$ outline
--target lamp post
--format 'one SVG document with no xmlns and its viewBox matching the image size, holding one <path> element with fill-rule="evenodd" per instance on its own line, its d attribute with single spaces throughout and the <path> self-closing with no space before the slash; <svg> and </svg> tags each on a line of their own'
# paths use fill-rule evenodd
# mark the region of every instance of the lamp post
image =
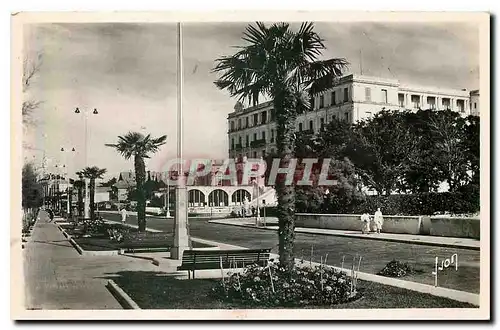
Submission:
<svg viewBox="0 0 500 330">
<path fill-rule="evenodd" d="M 70 189 L 69 170 L 69 166 L 64 147 L 62 147 L 60 151 L 63 152 L 64 157 L 63 158 L 66 169 L 66 186 L 67 190 L 66 209 L 66 218 L 69 219 L 70 211 Z M 75 152 L 75 148 L 73 148 L 72 147 L 71 152 Z"/>
<path fill-rule="evenodd" d="M 254 185 L 256 189 L 256 219 L 255 217 L 256 224 L 255 222 L 256 227 L 258 227 L 260 222 L 260 207 L 259 203 L 260 195 L 260 188 L 258 182 L 258 180 L 253 180 Z"/>
<path fill-rule="evenodd" d="M 89 166 L 88 165 L 88 128 L 88 118 L 89 114 L 97 115 L 99 112 L 94 107 L 93 111 L 89 110 L 81 110 L 77 107 L 74 112 L 77 114 L 83 113 L 84 117 L 84 155 L 85 167 Z M 84 206 L 84 217 L 85 219 L 89 218 L 89 209 L 90 205 L 89 196 L 89 179 L 85 178 L 85 183 Z"/>
<path fill-rule="evenodd" d="M 183 75 L 182 50 L 182 30 L 181 23 L 177 23 L 177 145 L 178 175 L 176 189 L 175 225 L 174 228 L 174 243 L 171 252 L 171 258 L 177 260 L 181 260 L 183 255 L 183 251 L 189 248 L 189 239 L 187 231 L 187 223 L 188 219 L 187 208 L 187 191 L 184 178 L 182 139 L 183 131 L 182 100 Z"/>
</svg>

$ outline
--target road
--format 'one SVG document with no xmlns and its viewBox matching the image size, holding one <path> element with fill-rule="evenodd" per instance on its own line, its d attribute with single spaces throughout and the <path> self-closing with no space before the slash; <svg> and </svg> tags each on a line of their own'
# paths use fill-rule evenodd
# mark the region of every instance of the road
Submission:
<svg viewBox="0 0 500 330">
<path fill-rule="evenodd" d="M 377 273 L 391 260 L 396 260 L 409 263 L 417 269 L 421 269 L 422 273 L 405 277 L 403 279 L 433 285 L 435 277 L 431 274 L 434 269 L 435 257 L 448 258 L 457 252 L 459 260 L 458 270 L 449 268 L 439 273 L 439 286 L 475 293 L 479 293 L 480 284 L 479 277 L 480 252 L 473 250 L 427 246 L 404 243 L 389 242 L 348 237 L 339 237 L 311 234 L 297 233 L 295 241 L 295 256 L 310 261 L 312 249 L 312 260 L 318 262 L 328 254 L 327 264 L 340 266 L 343 258 L 345 258 L 344 267 L 350 267 L 353 262 L 353 257 L 359 254 L 362 258 L 360 272 Z M 194 237 L 250 248 L 272 248 L 272 253 L 278 253 L 278 237 L 276 232 L 265 230 L 209 223 L 207 219 L 190 218 L 189 225 L 189 233 Z M 163 231 L 173 232 L 174 220 L 156 217 L 147 217 L 147 227 Z M 101 212 L 103 218 L 115 221 L 121 221 L 120 214 Z M 127 223 L 137 225 L 137 219 L 135 215 L 128 215 Z"/>
</svg>

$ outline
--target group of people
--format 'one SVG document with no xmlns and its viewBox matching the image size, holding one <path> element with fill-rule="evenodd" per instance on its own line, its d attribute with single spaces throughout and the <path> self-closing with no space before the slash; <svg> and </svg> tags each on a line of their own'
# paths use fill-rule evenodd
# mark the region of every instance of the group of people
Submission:
<svg viewBox="0 0 500 330">
<path fill-rule="evenodd" d="M 379 207 L 373 217 L 374 227 L 375 231 L 379 234 L 381 232 L 384 220 L 383 221 L 383 216 L 381 211 Z M 362 233 L 365 234 L 369 234 L 371 230 L 370 228 L 370 224 L 372 219 L 370 215 L 367 213 L 365 213 L 361 215 L 362 227 Z"/>
</svg>

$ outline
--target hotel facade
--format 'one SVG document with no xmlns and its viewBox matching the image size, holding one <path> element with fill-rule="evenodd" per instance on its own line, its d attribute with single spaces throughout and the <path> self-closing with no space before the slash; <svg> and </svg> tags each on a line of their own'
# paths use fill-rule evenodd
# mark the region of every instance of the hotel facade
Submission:
<svg viewBox="0 0 500 330">
<path fill-rule="evenodd" d="M 296 120 L 296 130 L 316 133 L 334 118 L 352 123 L 369 118 L 379 111 L 386 110 L 414 110 L 425 109 L 444 110 L 449 109 L 460 113 L 465 116 L 470 114 L 479 116 L 479 90 L 472 91 L 420 86 L 408 85 L 401 83 L 397 80 L 351 74 L 340 78 L 335 87 L 314 97 L 312 110 L 298 116 Z M 267 102 L 245 109 L 239 102 L 235 107 L 234 111 L 228 115 L 228 126 L 229 158 L 249 157 L 257 158 L 276 151 L 276 130 L 275 115 L 272 102 Z"/>
</svg>

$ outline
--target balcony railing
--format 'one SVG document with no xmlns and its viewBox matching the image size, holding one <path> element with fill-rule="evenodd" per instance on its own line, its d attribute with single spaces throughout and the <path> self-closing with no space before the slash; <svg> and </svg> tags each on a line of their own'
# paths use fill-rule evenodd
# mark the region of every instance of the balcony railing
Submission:
<svg viewBox="0 0 500 330">
<path fill-rule="evenodd" d="M 255 140 L 250 143 L 250 146 L 253 148 L 260 147 L 266 145 L 266 141 L 265 139 L 261 139 L 259 140 Z"/>
</svg>

